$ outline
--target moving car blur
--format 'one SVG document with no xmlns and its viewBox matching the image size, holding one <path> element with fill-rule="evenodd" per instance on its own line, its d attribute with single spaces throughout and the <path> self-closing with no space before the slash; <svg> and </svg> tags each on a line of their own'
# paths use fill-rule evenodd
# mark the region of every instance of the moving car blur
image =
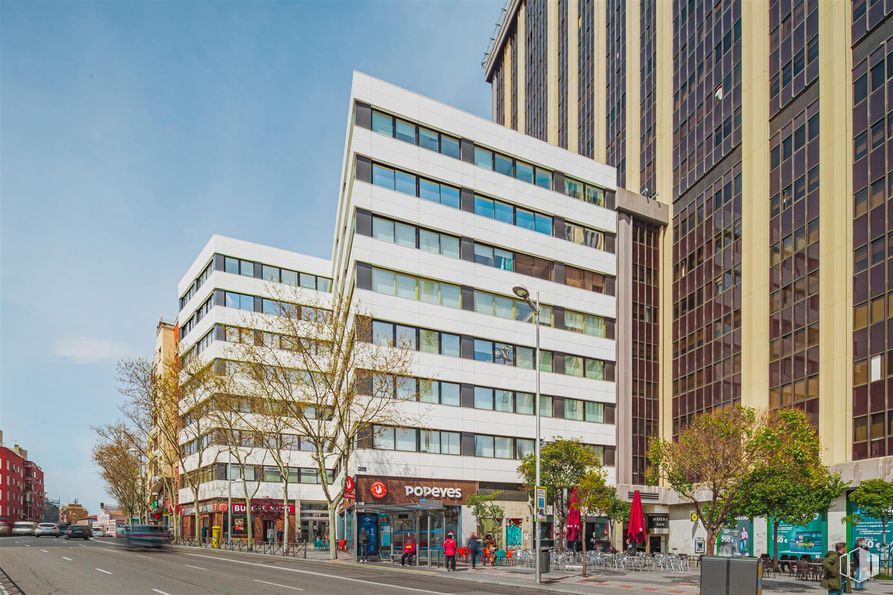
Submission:
<svg viewBox="0 0 893 595">
<path fill-rule="evenodd" d="M 147 525 L 134 525 L 126 532 L 125 537 L 127 546 L 131 548 L 165 548 L 169 542 L 167 531 L 164 527 Z"/>
</svg>

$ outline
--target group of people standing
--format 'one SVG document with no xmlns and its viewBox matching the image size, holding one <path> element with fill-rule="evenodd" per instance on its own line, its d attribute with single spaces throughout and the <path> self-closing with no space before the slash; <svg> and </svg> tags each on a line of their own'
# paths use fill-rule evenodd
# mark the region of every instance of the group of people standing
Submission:
<svg viewBox="0 0 893 595">
<path fill-rule="evenodd" d="M 836 543 L 833 550 L 829 551 L 822 560 L 822 568 L 825 575 L 820 585 L 828 591 L 829 595 L 839 595 L 853 591 L 862 591 L 871 574 L 869 553 L 862 538 L 856 540 L 855 548 L 849 556 L 849 564 L 847 564 L 846 545 L 843 541 Z"/>
</svg>

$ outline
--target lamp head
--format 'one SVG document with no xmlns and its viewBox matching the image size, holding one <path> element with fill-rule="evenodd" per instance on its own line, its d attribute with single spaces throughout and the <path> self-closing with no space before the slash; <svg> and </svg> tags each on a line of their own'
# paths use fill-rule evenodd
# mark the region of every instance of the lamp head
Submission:
<svg viewBox="0 0 893 595">
<path fill-rule="evenodd" d="M 529 290 L 525 287 L 521 285 L 513 286 L 513 291 L 516 296 L 524 300 L 528 300 L 530 296 Z"/>
</svg>

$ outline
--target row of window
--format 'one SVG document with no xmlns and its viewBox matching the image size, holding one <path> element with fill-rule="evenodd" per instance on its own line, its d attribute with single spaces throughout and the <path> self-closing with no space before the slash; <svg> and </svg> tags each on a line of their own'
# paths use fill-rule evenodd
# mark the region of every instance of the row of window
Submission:
<svg viewBox="0 0 893 595">
<path fill-rule="evenodd" d="M 180 298 L 179 305 L 180 303 L 180 311 L 184 308 L 187 302 L 196 294 L 198 290 L 210 276 L 213 271 L 213 257 L 212 261 L 206 266 L 202 272 L 190 285 L 186 292 Z"/>
<path fill-rule="evenodd" d="M 267 281 L 326 292 L 331 292 L 331 279 L 324 277 L 254 262 L 227 256 L 223 256 L 224 264 L 223 268 L 225 272 L 254 278 L 259 276 Z"/>
<path fill-rule="evenodd" d="M 261 278 L 267 281 L 326 292 L 331 292 L 331 279 L 325 277 L 291 270 L 219 254 L 215 254 L 211 261 L 180 298 L 180 309 L 182 309 L 215 270 L 255 278 Z"/>
<path fill-rule="evenodd" d="M 484 244 L 477 242 L 473 242 L 471 257 L 475 263 L 556 282 L 601 293 L 605 291 L 605 275 L 582 269 L 569 265 L 562 265 L 564 275 L 563 280 L 556 272 L 556 265 L 553 261 Z M 457 259 L 462 259 L 462 241 L 459 237 L 419 227 L 372 214 L 372 237 L 395 244 Z"/>
<path fill-rule="evenodd" d="M 284 477 L 278 466 L 244 465 L 220 463 L 216 463 L 205 467 L 188 472 L 189 483 L 201 484 L 213 481 L 242 480 L 255 482 L 280 483 L 286 478 L 288 483 L 313 484 L 321 484 L 317 467 L 286 467 L 286 477 Z M 335 474 L 333 469 L 327 469 L 326 473 L 329 484 L 333 484 Z"/>
<path fill-rule="evenodd" d="M 417 277 L 372 266 L 372 291 L 382 294 L 460 309 L 462 305 L 461 289 L 458 285 Z M 525 322 L 533 322 L 533 310 L 525 301 L 474 290 L 474 311 L 511 320 L 517 320 Z M 553 313 L 552 306 L 540 304 L 540 323 L 547 326 L 553 326 Z"/>
<path fill-rule="evenodd" d="M 473 213 L 515 226 L 563 239 L 602 250 L 606 249 L 606 237 L 604 232 L 568 222 L 564 222 L 564 229 L 556 230 L 551 216 L 513 205 L 503 201 L 474 194 Z M 377 163 L 372 163 L 371 180 L 372 184 L 456 209 L 461 209 L 461 190 L 457 187 L 431 180 L 406 171 L 393 168 Z"/>
<path fill-rule="evenodd" d="M 370 392 L 377 397 L 389 396 L 397 400 L 414 401 L 429 404 L 452 406 L 526 415 L 535 415 L 535 395 L 531 393 L 405 376 L 371 373 L 369 383 L 362 388 L 363 392 Z M 568 398 L 540 395 L 540 416 L 596 423 L 614 423 L 614 405 Z"/>
<path fill-rule="evenodd" d="M 181 324 L 179 330 L 179 338 L 181 342 L 200 321 L 204 316 L 208 314 L 213 306 L 213 296 L 207 299 L 190 317 L 187 321 Z"/>
<path fill-rule="evenodd" d="M 299 305 L 272 299 L 222 290 L 216 290 L 224 296 L 224 302 L 225 307 L 254 312 L 261 312 L 268 315 L 296 317 L 309 322 L 318 322 L 324 320 L 329 312 L 328 310 L 304 305 Z M 261 303 L 259 311 L 256 306 L 258 299 Z"/>
<path fill-rule="evenodd" d="M 375 344 L 431 353 L 529 369 L 534 369 L 535 352 L 533 348 L 425 329 L 376 320 L 372 324 L 372 340 Z M 555 372 L 561 370 L 564 374 L 600 380 L 604 380 L 605 362 L 601 360 L 540 350 L 540 370 L 546 372 Z M 555 362 L 559 358 L 563 359 L 563 366 Z"/>
<path fill-rule="evenodd" d="M 604 189 L 565 176 L 563 186 L 559 188 L 553 188 L 553 171 L 518 160 L 512 157 L 475 145 L 473 159 L 475 165 L 551 190 L 555 190 L 582 201 L 601 206 L 606 204 Z M 460 140 L 377 110 L 372 110 L 372 131 L 434 151 L 457 159 L 461 159 Z"/>
<path fill-rule="evenodd" d="M 461 433 L 435 430 L 374 425 L 372 437 L 372 448 L 380 450 L 394 450 L 398 451 L 473 456 L 477 457 L 521 460 L 534 452 L 534 440 L 530 439 L 480 434 L 467 435 L 466 449 L 463 449 L 463 437 Z M 605 447 L 601 445 L 588 445 L 594 450 L 601 460 L 605 461 Z"/>
</svg>

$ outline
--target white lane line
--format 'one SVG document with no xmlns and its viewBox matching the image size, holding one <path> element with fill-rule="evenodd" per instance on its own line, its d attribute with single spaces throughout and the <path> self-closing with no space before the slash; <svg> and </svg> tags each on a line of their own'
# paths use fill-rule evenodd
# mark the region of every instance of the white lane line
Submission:
<svg viewBox="0 0 893 595">
<path fill-rule="evenodd" d="M 364 584 L 367 585 L 372 585 L 421 593 L 426 593 L 436 595 L 453 595 L 445 592 L 428 590 L 387 583 L 377 582 L 331 574 L 298 569 L 289 567 L 279 566 L 272 566 L 264 564 L 246 561 L 199 554 L 185 553 L 185 555 L 216 560 L 228 563 L 235 563 L 291 572 L 340 580 Z"/>
<path fill-rule="evenodd" d="M 147 559 L 150 559 L 150 557 L 145 555 L 137 554 L 135 554 L 139 557 Z"/>
<path fill-rule="evenodd" d="M 158 589 L 154 589 L 153 587 L 152 591 L 159 594 L 160 595 L 170 595 L 170 594 L 165 592 Z"/>
<path fill-rule="evenodd" d="M 95 568 L 97 571 L 110 575 L 113 573 L 100 568 Z"/>
<path fill-rule="evenodd" d="M 258 582 L 263 584 L 275 586 L 294 590 L 303 591 L 303 589 L 297 587 L 286 585 L 275 583 L 257 579 L 254 579 L 255 582 Z"/>
<path fill-rule="evenodd" d="M 48 553 L 48 551 L 44 549 L 42 549 L 39 551 L 46 553 Z"/>
<path fill-rule="evenodd" d="M 198 566 L 196 566 L 188 564 L 184 564 L 184 566 L 189 567 L 195 569 L 206 571 L 208 569 Z"/>
<path fill-rule="evenodd" d="M 70 561 L 72 561 L 72 559 L 65 556 L 60 556 L 64 559 Z"/>
<path fill-rule="evenodd" d="M 25 548 L 26 547 L 30 548 L 32 546 L 29 544 L 25 544 Z"/>
</svg>

